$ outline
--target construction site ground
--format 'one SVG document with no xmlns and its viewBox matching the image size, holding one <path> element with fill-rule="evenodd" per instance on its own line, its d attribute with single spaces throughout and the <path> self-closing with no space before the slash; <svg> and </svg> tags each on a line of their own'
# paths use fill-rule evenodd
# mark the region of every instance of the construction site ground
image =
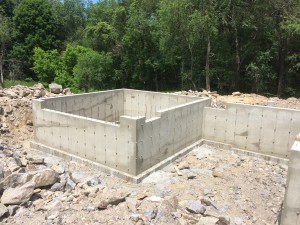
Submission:
<svg viewBox="0 0 300 225">
<path fill-rule="evenodd" d="M 68 90 L 64 90 L 58 95 L 48 92 L 41 84 L 30 87 L 17 86 L 0 91 L 0 189 L 2 193 L 0 207 L 0 223 L 7 224 L 205 224 L 230 224 L 234 225 L 249 224 L 261 225 L 277 223 L 280 216 L 281 206 L 284 197 L 287 168 L 286 163 L 281 164 L 263 160 L 262 158 L 251 157 L 206 145 L 201 146 L 163 169 L 152 174 L 139 184 L 133 184 L 117 178 L 109 176 L 96 170 L 72 161 L 67 161 L 57 157 L 30 149 L 29 144 L 33 137 L 33 132 L 31 100 L 37 98 L 70 94 Z M 287 99 L 269 98 L 253 94 L 234 93 L 228 96 L 221 96 L 216 93 L 185 91 L 176 94 L 189 95 L 212 98 L 212 107 L 225 108 L 227 102 L 240 102 L 248 104 L 269 105 L 288 108 L 300 109 L 300 99 L 292 98 Z M 41 178 L 39 185 L 32 184 L 32 176 L 36 177 L 38 173 Z M 18 195 L 14 193 L 23 193 Z"/>
</svg>

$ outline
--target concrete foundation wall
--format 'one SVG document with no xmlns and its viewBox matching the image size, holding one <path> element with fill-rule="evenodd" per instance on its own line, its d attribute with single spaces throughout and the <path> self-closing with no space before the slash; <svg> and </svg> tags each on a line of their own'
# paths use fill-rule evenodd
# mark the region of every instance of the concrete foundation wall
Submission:
<svg viewBox="0 0 300 225">
<path fill-rule="evenodd" d="M 281 225 L 288 225 L 292 224 L 296 225 L 300 225 L 300 191 L 299 193 L 300 187 L 300 181 L 299 177 L 300 171 L 300 133 L 298 136 L 298 140 L 296 140 L 291 150 L 290 158 L 289 163 L 287 179 L 287 186 L 286 190 L 285 195 L 281 217 Z"/>
<path fill-rule="evenodd" d="M 139 174 L 197 141 L 202 138 L 202 128 L 203 108 L 210 105 L 210 100 L 198 98 L 130 90 L 124 90 L 108 91 L 88 94 L 33 100 L 33 119 L 35 130 L 35 134 L 33 146 L 37 147 L 41 145 L 43 149 L 48 147 L 71 155 L 78 156 L 103 165 L 135 176 Z"/>
<path fill-rule="evenodd" d="M 211 104 L 209 99 L 204 99 L 167 109 L 158 111 L 156 115 L 157 117 L 147 121 L 145 121 L 145 117 L 137 122 L 137 169 L 138 173 L 146 170 L 163 160 L 173 155 L 184 148 L 194 143 L 202 138 L 203 109 Z"/>
<path fill-rule="evenodd" d="M 35 132 L 34 141 L 43 145 L 51 147 L 67 153 L 82 157 L 90 160 L 121 171 L 132 174 L 136 174 L 136 119 L 123 116 L 120 119 L 120 125 L 66 113 L 50 110 L 45 108 L 45 101 L 41 100 L 35 100 L 33 103 L 33 119 L 35 127 Z"/>
<path fill-rule="evenodd" d="M 151 118 L 156 117 L 156 112 L 174 107 L 180 105 L 195 101 L 200 99 L 199 98 L 191 97 L 160 93 L 146 91 L 142 91 L 126 89 L 124 93 L 124 114 L 132 116 L 141 116 L 146 117 L 146 121 Z"/>
<path fill-rule="evenodd" d="M 204 109 L 203 138 L 210 140 L 231 144 L 237 148 L 285 158 L 288 158 L 291 146 L 293 145 L 294 139 L 299 131 L 300 123 L 300 111 L 296 110 L 260 106 L 256 106 L 241 104 L 228 103 L 226 109 L 217 109 L 208 107 Z"/>
<path fill-rule="evenodd" d="M 51 98 L 45 99 L 45 108 L 53 110 L 91 118 L 101 120 L 112 122 L 118 121 L 120 116 L 124 114 L 124 90 L 115 90 L 113 91 L 107 91 L 85 94 L 76 95 Z"/>
</svg>

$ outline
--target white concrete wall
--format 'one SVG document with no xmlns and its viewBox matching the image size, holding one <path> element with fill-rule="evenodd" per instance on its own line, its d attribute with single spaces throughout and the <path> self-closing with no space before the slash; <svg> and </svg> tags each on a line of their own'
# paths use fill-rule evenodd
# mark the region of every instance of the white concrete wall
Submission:
<svg viewBox="0 0 300 225">
<path fill-rule="evenodd" d="M 84 94 L 51 98 L 45 99 L 45 108 L 77 115 L 111 122 L 118 121 L 120 116 L 124 114 L 124 94 L 123 90 L 115 90 L 113 91 L 106 91 Z"/>
<path fill-rule="evenodd" d="M 124 92 L 124 114 L 132 116 L 145 116 L 147 120 L 153 117 L 156 117 L 156 112 L 174 107 L 180 105 L 197 100 L 200 98 L 192 97 L 182 96 L 171 94 L 158 93 L 154 92 L 125 89 Z"/>
<path fill-rule="evenodd" d="M 242 104 L 228 103 L 226 109 L 218 109 L 208 107 L 204 109 L 203 138 L 210 140 L 231 144 L 235 147 L 246 150 L 271 155 L 286 158 L 289 156 L 289 151 L 300 128 L 300 111 L 298 110 L 275 108 L 276 107 L 255 106 Z"/>
<path fill-rule="evenodd" d="M 200 99 L 200 100 L 184 104 L 186 105 L 177 106 L 167 109 L 158 111 L 155 118 L 145 121 L 145 117 L 137 122 L 137 171 L 139 173 L 144 171 L 188 146 L 194 143 L 202 138 L 203 108 L 210 105 L 210 99 Z"/>
<path fill-rule="evenodd" d="M 66 152 L 67 154 L 71 154 L 85 158 L 124 172 L 135 175 L 136 171 L 136 119 L 123 117 L 120 118 L 120 125 L 75 115 L 52 110 L 45 108 L 45 100 L 33 100 L 33 119 L 35 131 L 34 141 L 41 144 Z"/>
<path fill-rule="evenodd" d="M 296 225 L 300 225 L 300 191 L 299 193 L 300 187 L 300 181 L 299 177 L 300 171 L 300 133 L 298 136 L 298 140 L 296 140 L 291 150 L 291 154 L 290 154 L 288 171 L 287 180 L 287 186 L 286 190 L 285 195 L 281 217 L 281 225 L 289 225 L 291 224 Z"/>
</svg>

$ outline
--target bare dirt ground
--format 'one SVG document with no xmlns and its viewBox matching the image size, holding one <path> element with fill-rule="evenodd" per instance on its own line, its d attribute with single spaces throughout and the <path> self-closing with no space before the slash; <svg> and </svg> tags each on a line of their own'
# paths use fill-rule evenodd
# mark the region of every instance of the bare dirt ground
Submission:
<svg viewBox="0 0 300 225">
<path fill-rule="evenodd" d="M 30 88 L 18 86 L 0 91 L 0 192 L 1 196 L 0 211 L 0 224 L 183 224 L 203 224 L 234 225 L 253 224 L 258 225 L 275 224 L 280 214 L 281 205 L 284 195 L 287 166 L 252 157 L 236 154 L 227 150 L 218 149 L 205 145 L 197 149 L 163 169 L 152 174 L 140 184 L 131 184 L 120 179 L 108 176 L 96 170 L 72 161 L 68 161 L 40 152 L 29 149 L 29 142 L 33 136 L 33 130 L 31 106 L 31 99 L 51 96 L 55 96 L 40 85 Z M 253 94 L 245 94 L 237 93 L 227 96 L 220 96 L 215 93 L 201 92 L 181 92 L 177 94 L 212 97 L 212 106 L 222 108 L 226 107 L 226 102 L 239 102 L 263 105 L 272 104 L 276 107 L 283 107 L 300 109 L 300 99 L 292 98 L 285 100 L 275 98 L 271 99 Z"/>
<path fill-rule="evenodd" d="M 232 95 L 220 95 L 214 92 L 209 92 L 205 91 L 201 92 L 189 91 L 183 91 L 179 92 L 175 92 L 178 94 L 192 96 L 206 97 L 210 97 L 212 100 L 212 105 L 213 107 L 224 108 L 226 107 L 226 103 L 230 102 L 231 103 L 240 103 L 254 105 L 271 106 L 283 108 L 298 109 L 300 109 L 300 99 L 295 98 L 293 97 L 286 99 L 280 99 L 276 97 L 272 97 L 268 98 L 267 97 L 255 94 L 245 94 L 238 92 L 233 92 Z"/>
</svg>

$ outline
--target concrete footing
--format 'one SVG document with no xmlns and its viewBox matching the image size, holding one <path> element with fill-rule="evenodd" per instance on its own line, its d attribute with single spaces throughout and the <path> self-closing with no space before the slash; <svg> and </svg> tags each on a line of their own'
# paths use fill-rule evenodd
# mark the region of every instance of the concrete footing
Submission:
<svg viewBox="0 0 300 225">
<path fill-rule="evenodd" d="M 78 163 L 86 164 L 86 165 L 91 167 L 96 168 L 106 174 L 116 177 L 120 178 L 129 182 L 135 183 L 139 183 L 145 178 L 151 174 L 151 173 L 161 169 L 167 165 L 173 162 L 177 159 L 185 155 L 194 149 L 199 147 L 203 144 L 204 140 L 200 140 L 185 148 L 171 156 L 148 169 L 138 175 L 134 176 L 128 173 L 123 172 L 106 166 L 99 163 L 70 154 L 67 153 L 58 149 L 53 148 L 35 142 L 31 142 L 31 147 L 32 149 L 41 151 L 63 158 L 67 160 L 74 161 Z"/>
<path fill-rule="evenodd" d="M 282 210 L 281 219 L 281 225 L 300 225 L 300 134 L 299 134 L 295 141 L 291 150 L 289 161 L 287 180 L 286 187 L 285 197 Z"/>
</svg>

